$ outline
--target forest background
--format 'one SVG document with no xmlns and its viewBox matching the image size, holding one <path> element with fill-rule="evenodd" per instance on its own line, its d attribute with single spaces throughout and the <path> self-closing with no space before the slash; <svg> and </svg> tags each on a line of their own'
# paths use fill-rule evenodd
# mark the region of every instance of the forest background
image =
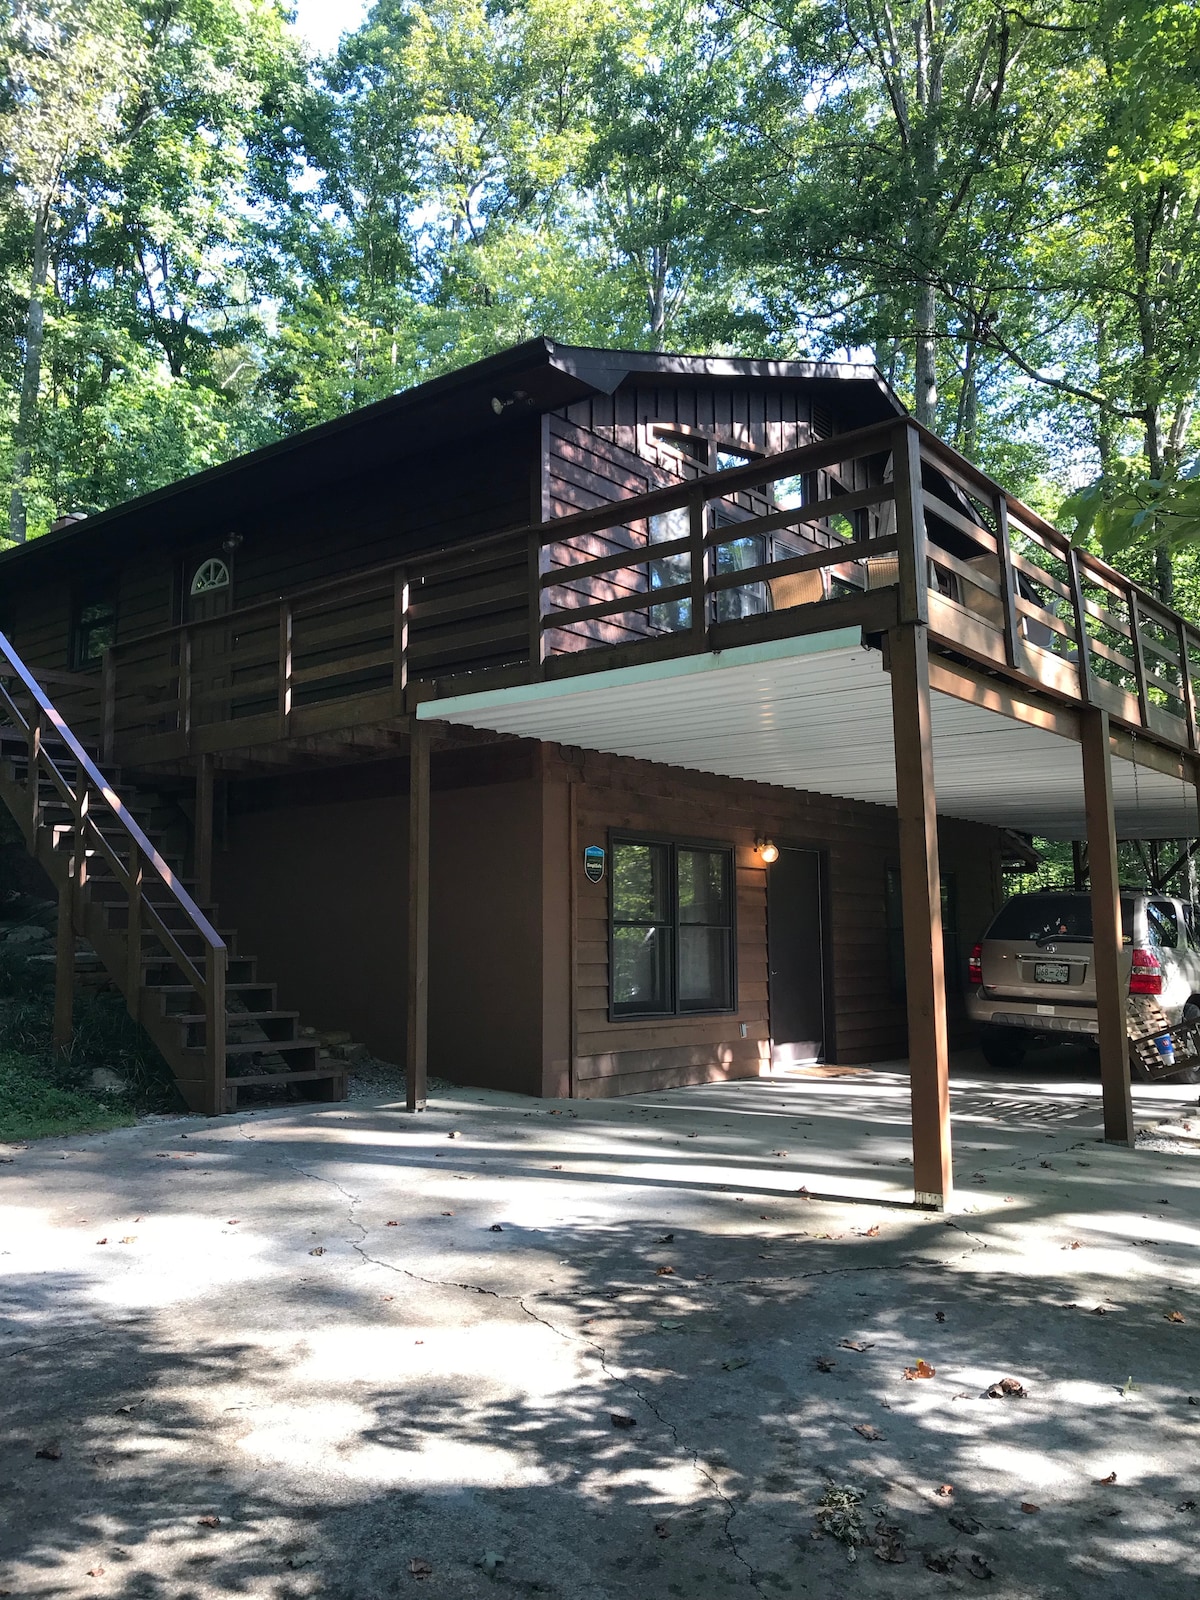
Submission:
<svg viewBox="0 0 1200 1600">
<path fill-rule="evenodd" d="M 1200 354 L 1200 8 L 1194 3 L 948 0 L 380 0 L 328 58 L 310 55 L 279 0 L 0 0 L 0 478 L 0 545 L 39 535 L 61 514 L 101 509 L 535 334 L 600 345 L 775 356 L 872 358 L 918 416 L 1046 514 L 1200 619 L 1200 482 L 1195 475 Z"/>
</svg>

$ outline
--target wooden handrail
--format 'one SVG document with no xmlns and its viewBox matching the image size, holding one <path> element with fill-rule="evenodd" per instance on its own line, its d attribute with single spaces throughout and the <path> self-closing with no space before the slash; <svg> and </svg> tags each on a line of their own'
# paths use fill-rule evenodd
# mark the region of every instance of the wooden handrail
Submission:
<svg viewBox="0 0 1200 1600">
<path fill-rule="evenodd" d="M 224 1075 L 225 1025 L 224 979 L 227 945 L 163 859 L 6 637 L 0 632 L 0 675 L 15 678 L 32 704 L 29 718 L 1 681 L 0 704 L 16 729 L 26 735 L 29 751 L 28 783 L 33 844 L 41 824 L 39 785 L 44 774 L 75 817 L 77 860 L 82 864 L 89 850 L 105 859 L 129 901 L 126 997 L 136 1017 L 141 981 L 141 930 L 146 925 L 203 1001 L 210 1024 L 206 1031 L 205 1055 L 216 1101 Z M 202 972 L 145 893 L 147 870 L 185 917 L 204 947 Z M 67 750 L 76 768 L 76 783 L 72 786 L 45 746 L 48 733 Z M 98 805 L 101 815 L 116 822 L 128 843 L 127 860 L 104 832 L 95 816 Z"/>
</svg>

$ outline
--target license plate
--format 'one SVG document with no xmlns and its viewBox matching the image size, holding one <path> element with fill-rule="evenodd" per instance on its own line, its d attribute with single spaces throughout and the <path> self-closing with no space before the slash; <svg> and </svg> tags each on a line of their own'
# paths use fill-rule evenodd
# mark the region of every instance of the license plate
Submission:
<svg viewBox="0 0 1200 1600">
<path fill-rule="evenodd" d="M 1066 984 L 1069 980 L 1069 965 L 1064 962 L 1037 962 L 1034 967 L 1034 978 L 1036 982 L 1047 983 Z"/>
</svg>

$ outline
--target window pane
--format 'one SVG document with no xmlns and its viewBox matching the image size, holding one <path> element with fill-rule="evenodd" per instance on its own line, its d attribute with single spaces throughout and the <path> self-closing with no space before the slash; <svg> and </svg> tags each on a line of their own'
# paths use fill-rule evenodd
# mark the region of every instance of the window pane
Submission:
<svg viewBox="0 0 1200 1600">
<path fill-rule="evenodd" d="M 613 922 L 664 923 L 670 919 L 670 902 L 668 872 L 668 846 L 660 844 L 616 843 L 613 850 Z"/>
<path fill-rule="evenodd" d="M 728 929 L 687 925 L 679 929 L 679 1007 L 681 1011 L 723 1008 L 731 1006 L 729 948 L 730 934 Z"/>
<path fill-rule="evenodd" d="M 723 851 L 682 848 L 678 852 L 678 897 L 680 922 L 687 924 L 712 924 L 726 927 L 729 923 L 728 855 Z"/>
<path fill-rule="evenodd" d="M 613 927 L 612 1000 L 614 1011 L 655 1013 L 669 1011 L 671 1007 L 670 988 L 670 929 L 665 927 L 643 927 L 626 925 Z"/>
</svg>

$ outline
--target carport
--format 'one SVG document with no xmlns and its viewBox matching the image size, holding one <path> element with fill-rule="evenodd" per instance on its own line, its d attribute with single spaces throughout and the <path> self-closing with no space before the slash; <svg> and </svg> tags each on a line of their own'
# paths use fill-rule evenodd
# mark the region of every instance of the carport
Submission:
<svg viewBox="0 0 1200 1600">
<path fill-rule="evenodd" d="M 937 832 L 938 814 L 1056 838 L 1088 841 L 1105 1138 L 1131 1145 L 1134 1133 L 1120 947 L 1116 838 L 1182 838 L 1197 834 L 1195 672 L 1200 640 L 1183 620 L 1069 541 L 922 429 L 905 420 L 882 436 L 879 427 L 588 513 L 558 519 L 535 531 L 537 624 L 533 666 L 429 687 L 416 711 L 419 746 L 439 722 L 897 808 L 899 826 L 915 1201 L 941 1209 L 952 1191 L 946 1012 Z M 881 443 L 892 445 L 875 487 L 758 519 L 776 528 L 786 519 L 812 533 L 818 549 L 721 576 L 711 551 L 733 535 L 705 517 L 712 501 L 729 504 L 738 484 L 857 458 L 878 462 Z M 656 548 L 690 550 L 691 623 L 685 632 L 615 644 L 595 629 L 646 604 L 646 546 L 628 549 L 641 517 L 687 508 L 690 532 Z M 843 576 L 840 598 L 818 588 L 809 604 L 788 598 L 768 615 L 718 623 L 709 601 L 724 588 L 823 570 Z M 411 861 L 419 883 L 429 805 L 427 760 L 413 760 Z M 831 506 L 848 506 L 861 516 L 849 541 L 821 531 Z M 936 541 L 939 527 L 970 535 L 979 554 L 966 561 Z M 420 927 L 414 925 L 409 996 L 420 1014 Z M 410 1100 L 422 1095 L 420 1051 L 411 1056 Z M 626 550 L 594 556 L 596 531 Z M 879 552 L 896 554 L 885 584 L 877 584 Z M 855 589 L 845 579 L 864 570 L 866 587 Z M 618 570 L 630 588 L 612 595 Z"/>
</svg>

